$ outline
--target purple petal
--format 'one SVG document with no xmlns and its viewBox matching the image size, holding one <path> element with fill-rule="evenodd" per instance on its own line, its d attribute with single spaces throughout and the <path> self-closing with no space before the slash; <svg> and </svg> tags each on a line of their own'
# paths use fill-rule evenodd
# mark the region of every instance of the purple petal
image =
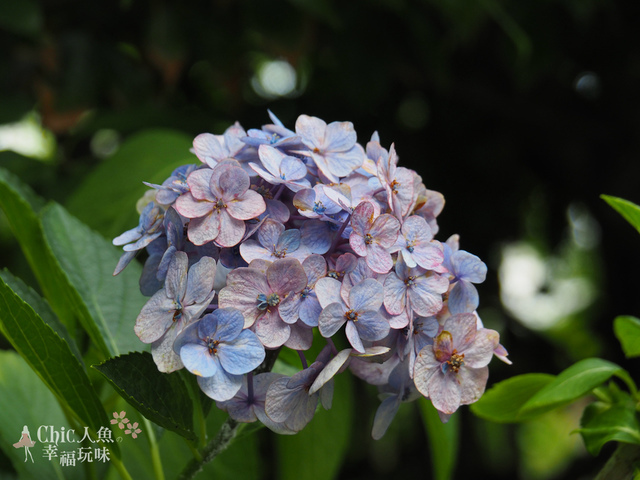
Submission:
<svg viewBox="0 0 640 480">
<path fill-rule="evenodd" d="M 203 163 L 207 163 L 211 168 L 215 167 L 219 161 L 225 158 L 226 154 L 220 143 L 214 135 L 209 133 L 204 133 L 195 137 L 193 141 L 194 150 L 197 156 Z"/>
<path fill-rule="evenodd" d="M 451 264 L 455 273 L 456 277 L 474 283 L 481 283 L 485 280 L 487 272 L 487 266 L 476 256 L 460 249 L 451 256 Z"/>
<path fill-rule="evenodd" d="M 290 258 L 286 258 L 278 260 L 269 266 L 267 270 L 267 280 L 272 291 L 285 295 L 292 291 L 298 293 L 305 288 L 307 280 L 304 270 L 301 264 L 298 260 Z"/>
<path fill-rule="evenodd" d="M 151 351 L 153 359 L 160 372 L 167 373 L 181 369 L 183 366 L 181 359 L 173 350 L 173 346 L 178 332 L 177 323 L 174 323 L 161 338 L 151 344 Z"/>
<path fill-rule="evenodd" d="M 345 331 L 347 338 L 354 349 L 356 351 L 360 353 L 364 353 L 365 349 L 354 321 L 347 321 L 346 324 Z"/>
<path fill-rule="evenodd" d="M 368 341 L 375 341 L 383 339 L 389 334 L 390 328 L 389 323 L 376 311 L 367 311 L 360 314 L 357 322 L 353 322 L 357 329 L 359 337 L 363 340 Z"/>
<path fill-rule="evenodd" d="M 384 297 L 384 292 L 383 285 L 375 279 L 366 279 L 361 282 L 353 286 L 349 294 L 349 307 L 358 312 L 369 310 L 377 312 L 382 304 Z"/>
<path fill-rule="evenodd" d="M 378 440 L 383 437 L 396 414 L 400 405 L 400 400 L 398 395 L 393 395 L 386 398 L 377 409 L 374 419 L 372 433 L 372 437 L 374 440 Z"/>
<path fill-rule="evenodd" d="M 269 249 L 273 248 L 278 242 L 279 237 L 285 230 L 285 226 L 281 223 L 268 218 L 264 222 L 258 231 L 258 240 L 264 248 Z"/>
<path fill-rule="evenodd" d="M 210 294 L 213 287 L 216 269 L 216 263 L 214 259 L 209 257 L 203 257 L 196 263 L 189 268 L 186 290 L 183 303 L 187 305 L 202 302 Z"/>
<path fill-rule="evenodd" d="M 188 258 L 186 253 L 182 252 L 176 252 L 169 265 L 165 282 L 166 297 L 182 301 L 187 287 L 187 276 Z"/>
<path fill-rule="evenodd" d="M 369 233 L 373 236 L 376 242 L 384 248 L 390 248 L 395 242 L 398 236 L 400 228 L 400 224 L 396 218 L 388 214 L 383 214 L 378 216 L 372 226 Z"/>
<path fill-rule="evenodd" d="M 385 278 L 384 285 L 384 306 L 389 313 L 393 315 L 398 315 L 405 309 L 406 301 L 406 293 L 407 289 L 405 283 L 395 273 L 391 273 Z"/>
<path fill-rule="evenodd" d="M 284 344 L 286 347 L 294 350 L 298 350 L 302 351 L 307 350 L 312 346 L 313 340 L 313 329 L 300 322 L 290 325 L 290 336 Z"/>
<path fill-rule="evenodd" d="M 210 181 L 210 186 L 211 190 L 218 199 L 223 199 L 227 202 L 241 196 L 249 189 L 250 181 L 248 174 L 242 168 L 228 163 L 217 165 L 213 170 Z"/>
<path fill-rule="evenodd" d="M 326 338 L 332 337 L 342 326 L 347 321 L 344 315 L 345 311 L 341 303 L 332 303 L 323 309 L 318 320 L 318 325 L 321 335 Z"/>
<path fill-rule="evenodd" d="M 393 266 L 393 261 L 389 252 L 383 247 L 374 243 L 368 246 L 366 260 L 367 265 L 376 273 L 384 274 L 390 271 Z"/>
<path fill-rule="evenodd" d="M 143 343 L 151 343 L 161 338 L 173 323 L 176 306 L 172 299 L 168 299 L 163 289 L 154 294 L 143 307 L 136 320 L 134 331 Z"/>
<path fill-rule="evenodd" d="M 290 326 L 282 321 L 277 312 L 273 312 L 269 313 L 266 313 L 259 317 L 254 325 L 254 330 L 260 341 L 266 348 L 277 348 L 281 346 L 286 342 L 290 335 Z"/>
<path fill-rule="evenodd" d="M 342 285 L 339 281 L 334 278 L 328 277 L 323 277 L 317 281 L 315 290 L 321 307 L 323 308 L 332 303 L 342 303 L 342 299 L 340 296 L 340 288 Z"/>
<path fill-rule="evenodd" d="M 472 312 L 476 310 L 479 304 L 479 297 L 476 287 L 471 283 L 460 279 L 454 286 L 449 294 L 448 305 L 450 312 L 454 314 Z"/>
<path fill-rule="evenodd" d="M 299 314 L 300 320 L 310 327 L 314 327 L 318 326 L 318 319 L 322 311 L 322 307 L 320 305 L 317 298 L 313 295 L 310 295 L 301 301 L 299 309 Z"/>
<path fill-rule="evenodd" d="M 330 380 L 343 368 L 350 357 L 352 350 L 348 348 L 339 352 L 335 357 L 331 359 L 316 378 L 308 391 L 310 395 L 316 392 Z"/>
</svg>

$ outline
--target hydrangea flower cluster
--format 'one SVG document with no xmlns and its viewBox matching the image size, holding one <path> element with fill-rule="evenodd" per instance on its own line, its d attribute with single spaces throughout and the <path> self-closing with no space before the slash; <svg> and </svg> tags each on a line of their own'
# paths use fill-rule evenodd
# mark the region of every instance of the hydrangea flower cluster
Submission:
<svg viewBox="0 0 640 480">
<path fill-rule="evenodd" d="M 149 252 L 139 286 L 150 298 L 137 318 L 134 330 L 142 342 L 151 344 L 151 352 L 160 372 L 171 372 L 184 367 L 196 376 L 202 391 L 239 422 L 260 421 L 275 432 L 289 434 L 299 431 L 312 419 L 319 403 L 329 409 L 332 399 L 334 375 L 347 370 L 379 389 L 382 402 L 374 418 L 373 438 L 383 436 L 401 403 L 424 396 L 430 399 L 444 421 L 462 405 L 473 403 L 484 393 L 492 355 L 510 363 L 495 331 L 484 328 L 476 312 L 480 300 L 475 285 L 484 281 L 488 267 L 475 255 L 460 249 L 457 234 L 442 243 L 434 238 L 445 197 L 426 188 L 417 172 L 399 166 L 394 145 L 384 149 L 376 132 L 363 148 L 358 142 L 352 122 L 327 122 L 302 114 L 291 131 L 270 112 L 271 124 L 246 131 L 237 123 L 220 135 L 206 133 L 196 136 L 192 149 L 200 163 L 180 167 L 161 185 L 152 184 L 138 226 L 113 240 L 125 250 L 113 274 L 120 273 L 141 249 Z M 297 351 L 303 368 L 291 376 L 267 371 L 265 358 L 275 356 L 283 347 Z M 310 365 L 306 356 L 309 351 L 321 351 Z"/>
</svg>

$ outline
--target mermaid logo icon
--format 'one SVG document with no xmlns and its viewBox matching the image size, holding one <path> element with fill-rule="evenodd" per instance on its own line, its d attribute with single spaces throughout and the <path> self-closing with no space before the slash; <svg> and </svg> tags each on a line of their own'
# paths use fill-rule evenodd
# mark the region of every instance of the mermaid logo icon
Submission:
<svg viewBox="0 0 640 480">
<path fill-rule="evenodd" d="M 22 431 L 21 438 L 18 442 L 13 444 L 14 448 L 18 448 L 25 447 L 25 463 L 27 460 L 27 454 L 31 459 L 33 464 L 34 462 L 32 455 L 29 449 L 34 446 L 36 442 L 31 440 L 29 431 L 28 426 L 25 425 Z"/>
</svg>

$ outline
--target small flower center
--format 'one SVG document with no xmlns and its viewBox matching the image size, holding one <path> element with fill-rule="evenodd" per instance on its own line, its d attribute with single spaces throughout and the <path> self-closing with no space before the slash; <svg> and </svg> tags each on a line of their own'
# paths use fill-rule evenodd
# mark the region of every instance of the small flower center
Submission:
<svg viewBox="0 0 640 480">
<path fill-rule="evenodd" d="M 207 347 L 209 351 L 210 354 L 213 355 L 217 354 L 217 346 L 219 345 L 220 341 L 207 337 L 206 341 Z"/>
<path fill-rule="evenodd" d="M 409 287 L 411 287 L 415 285 L 415 280 L 416 276 L 409 276 L 405 281 L 405 285 Z"/>
<path fill-rule="evenodd" d="M 267 297 L 267 301 L 268 305 L 273 307 L 277 306 L 280 302 L 280 298 L 278 294 L 276 293 L 272 293 Z"/>
<path fill-rule="evenodd" d="M 182 319 L 182 312 L 183 308 L 181 302 L 178 300 L 175 301 L 176 306 L 175 311 L 173 317 L 173 322 L 176 322 Z"/>
<path fill-rule="evenodd" d="M 218 199 L 214 205 L 215 210 L 216 208 L 216 213 L 219 213 L 221 209 L 226 208 L 227 208 L 227 206 L 222 199 Z"/>
<path fill-rule="evenodd" d="M 323 203 L 322 201 L 318 201 L 314 203 L 313 212 L 317 214 L 324 214 L 326 210 L 326 208 Z"/>
<path fill-rule="evenodd" d="M 338 280 L 344 275 L 344 272 L 339 272 L 334 270 L 330 270 L 327 274 L 327 276 Z"/>
<path fill-rule="evenodd" d="M 391 182 L 390 187 L 391 188 L 393 193 L 397 195 L 398 191 L 397 187 L 401 186 L 401 184 L 395 179 Z"/>
<path fill-rule="evenodd" d="M 453 372 L 457 373 L 459 371 L 460 367 L 464 365 L 464 354 L 457 354 L 457 351 L 454 349 L 452 354 L 450 358 L 446 363 L 450 366 L 453 371 Z"/>
<path fill-rule="evenodd" d="M 371 234 L 367 233 L 364 237 L 364 241 L 366 245 L 370 245 L 373 241 L 373 238 Z"/>
<path fill-rule="evenodd" d="M 301 294 L 300 294 L 302 299 L 303 299 L 307 298 L 310 294 L 312 289 L 308 286 L 302 290 Z"/>
<path fill-rule="evenodd" d="M 281 138 L 279 134 L 273 133 L 269 138 L 270 145 L 271 144 L 275 144 Z"/>
<path fill-rule="evenodd" d="M 276 246 L 274 244 L 273 246 L 273 250 L 271 254 L 271 256 L 273 256 L 277 258 L 284 258 L 286 257 L 287 249 L 285 248 L 281 250 L 276 250 Z"/>
<path fill-rule="evenodd" d="M 251 189 L 255 191 L 259 194 L 264 198 L 268 199 L 272 199 L 273 195 L 271 194 L 270 190 L 263 185 L 255 186 L 256 185 L 251 185 Z"/>
<path fill-rule="evenodd" d="M 350 311 L 345 312 L 344 316 L 348 322 L 350 320 L 356 322 L 358 319 L 358 312 L 357 312 L 353 310 L 348 310 Z"/>
</svg>

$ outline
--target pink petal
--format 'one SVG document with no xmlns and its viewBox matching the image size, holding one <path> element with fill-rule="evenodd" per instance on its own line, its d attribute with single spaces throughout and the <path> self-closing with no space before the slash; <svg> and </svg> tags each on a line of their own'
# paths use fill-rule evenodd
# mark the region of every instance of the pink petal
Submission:
<svg viewBox="0 0 640 480">
<path fill-rule="evenodd" d="M 252 190 L 247 190 L 240 196 L 226 201 L 227 211 L 233 217 L 240 220 L 247 220 L 258 217 L 261 214 L 266 210 L 266 205 L 262 196 L 258 193 Z"/>
<path fill-rule="evenodd" d="M 234 218 L 225 210 L 221 210 L 219 215 L 220 223 L 220 228 L 219 233 L 215 238 L 215 243 L 222 247 L 232 247 L 238 244 L 243 238 L 246 228 L 244 221 Z"/>
<path fill-rule="evenodd" d="M 469 313 L 465 313 L 461 314 L 457 314 L 450 317 L 444 323 L 443 329 L 451 333 L 453 340 L 453 347 L 460 353 L 464 353 L 467 348 L 472 344 L 476 336 L 477 326 L 476 315 Z"/>
<path fill-rule="evenodd" d="M 493 330 L 481 328 L 476 333 L 475 340 L 471 346 L 464 351 L 464 365 L 471 368 L 478 368 L 485 367 L 491 360 L 495 349 L 499 344 L 499 333 Z"/>
<path fill-rule="evenodd" d="M 189 223 L 187 234 L 190 241 L 195 245 L 203 245 L 217 238 L 220 233 L 220 215 L 213 210 L 210 214 L 202 217 L 192 219 Z"/>
<path fill-rule="evenodd" d="M 431 377 L 428 385 L 429 397 L 436 409 L 446 414 L 452 414 L 457 410 L 461 403 L 461 388 L 457 376 L 450 371 L 445 374 L 438 372 Z"/>
<path fill-rule="evenodd" d="M 181 215 L 187 218 L 198 218 L 209 214 L 214 208 L 214 204 L 212 201 L 202 200 L 197 200 L 189 191 L 176 199 L 175 208 Z"/>
<path fill-rule="evenodd" d="M 487 366 L 478 369 L 462 367 L 457 374 L 460 382 L 461 390 L 461 398 L 460 403 L 464 405 L 473 403 L 479 399 L 484 392 L 488 378 L 489 371 Z"/>
<path fill-rule="evenodd" d="M 205 200 L 213 202 L 216 200 L 210 187 L 211 178 L 213 174 L 213 170 L 207 168 L 192 171 L 187 178 L 187 183 L 192 194 L 197 200 Z"/>
</svg>

